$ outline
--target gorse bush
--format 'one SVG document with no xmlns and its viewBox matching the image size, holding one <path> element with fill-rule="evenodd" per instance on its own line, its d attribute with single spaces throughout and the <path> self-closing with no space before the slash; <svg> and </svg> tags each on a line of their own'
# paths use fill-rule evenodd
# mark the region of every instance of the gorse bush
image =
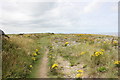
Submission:
<svg viewBox="0 0 120 80">
<path fill-rule="evenodd" d="M 93 62 L 94 63 L 97 65 L 98 65 L 104 61 L 103 56 L 104 58 L 104 50 L 102 48 L 102 51 L 93 52 L 95 53 L 91 55 L 91 59 Z"/>
<path fill-rule="evenodd" d="M 120 67 L 120 61 L 115 61 L 114 63 L 116 67 Z"/>
</svg>

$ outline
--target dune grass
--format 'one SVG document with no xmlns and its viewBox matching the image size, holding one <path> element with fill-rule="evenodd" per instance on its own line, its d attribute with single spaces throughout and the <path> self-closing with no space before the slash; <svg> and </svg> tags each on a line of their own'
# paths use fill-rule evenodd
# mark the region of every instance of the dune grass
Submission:
<svg viewBox="0 0 120 80">
<path fill-rule="evenodd" d="M 10 35 L 10 39 L 8 40 L 4 39 L 3 42 L 3 78 L 18 78 L 23 77 L 34 78 L 36 77 L 36 73 L 39 68 L 38 66 L 40 63 L 41 59 L 44 54 L 46 50 L 46 48 L 49 49 L 48 58 L 48 69 L 49 67 L 48 73 L 48 77 L 51 78 L 77 78 L 75 77 L 82 78 L 117 78 L 119 75 L 118 71 L 119 65 L 119 63 L 117 64 L 114 62 L 118 61 L 118 38 L 115 36 L 102 35 L 88 34 L 56 34 L 46 33 L 42 33 L 40 34 L 34 34 L 14 35 Z M 38 49 L 39 53 L 36 58 L 36 61 L 32 60 L 34 56 L 33 57 L 33 53 L 36 53 L 36 49 Z M 77 72 L 77 70 L 82 70 L 83 72 L 81 73 Z M 66 73 L 68 72 L 69 74 Z"/>
<path fill-rule="evenodd" d="M 26 76 L 30 77 L 29 75 L 31 74 L 33 70 L 31 69 L 34 69 L 35 64 L 37 63 L 36 61 L 40 59 L 44 51 L 43 50 L 42 46 L 38 43 L 39 35 L 37 37 L 34 35 L 29 35 L 28 37 L 28 33 L 27 35 L 10 35 L 9 34 L 10 38 L 9 40 L 5 39 L 3 39 L 3 53 L 2 51 L 3 59 L 3 76 L 1 77 L 6 78 L 19 78 L 28 77 Z M 32 54 L 37 53 L 38 53 L 36 57 Z M 32 57 L 35 57 L 35 60 L 32 59 Z M 39 51 L 37 52 L 36 53 L 36 48 Z"/>
<path fill-rule="evenodd" d="M 58 55 L 62 57 L 71 63 L 70 66 L 72 67 L 76 66 L 80 64 L 84 66 L 83 67 L 82 69 L 86 71 L 84 73 L 88 75 L 82 77 L 97 78 L 117 78 L 119 74 L 118 73 L 118 67 L 115 67 L 115 66 L 114 62 L 118 60 L 118 50 L 117 43 L 113 43 L 118 40 L 117 37 L 101 35 L 95 35 L 79 34 L 77 35 L 56 35 L 52 37 L 53 48 L 52 52 L 50 56 L 53 58 L 52 60 L 59 65 L 61 65 L 55 61 Z M 91 56 L 97 52 L 101 52 L 102 54 L 103 55 Z M 59 76 L 61 71 L 61 67 L 57 67 L 59 68 L 57 72 L 60 73 L 56 76 Z M 114 41 L 111 40 L 114 38 Z M 64 66 L 66 66 L 65 63 Z M 67 41 L 67 46 L 66 44 Z M 85 66 L 85 70 L 84 68 Z M 62 77 L 64 77 L 63 75 Z M 71 77 L 73 77 L 72 75 Z M 103 50 L 105 51 L 102 51 Z"/>
</svg>

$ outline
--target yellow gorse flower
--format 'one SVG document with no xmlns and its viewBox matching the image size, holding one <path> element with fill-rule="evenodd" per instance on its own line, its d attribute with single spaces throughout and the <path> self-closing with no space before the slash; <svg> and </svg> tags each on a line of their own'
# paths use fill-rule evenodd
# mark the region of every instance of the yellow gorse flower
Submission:
<svg viewBox="0 0 120 80">
<path fill-rule="evenodd" d="M 105 54 L 102 52 L 96 52 L 92 55 L 90 56 L 99 56 Z"/>
<path fill-rule="evenodd" d="M 113 44 L 118 44 L 118 41 L 113 41 Z"/>
<path fill-rule="evenodd" d="M 106 50 L 102 49 L 100 50 L 103 52 Z"/>
<path fill-rule="evenodd" d="M 76 72 L 82 73 L 83 71 L 84 70 L 79 70 Z"/>
<path fill-rule="evenodd" d="M 37 59 L 35 57 L 31 57 L 33 58 L 31 59 L 35 61 Z"/>
<path fill-rule="evenodd" d="M 32 68 L 34 66 L 31 65 L 28 67 Z"/>
<path fill-rule="evenodd" d="M 116 46 L 118 45 L 118 41 L 114 40 L 116 41 L 113 41 L 113 45 Z"/>
<path fill-rule="evenodd" d="M 53 69 L 57 69 L 58 65 L 59 64 L 53 64 L 52 67 Z"/>
<path fill-rule="evenodd" d="M 38 52 L 38 49 L 34 50 L 37 52 Z"/>
<path fill-rule="evenodd" d="M 67 44 L 69 44 L 69 42 L 64 43 Z"/>
<path fill-rule="evenodd" d="M 76 75 L 76 78 L 79 78 L 83 76 L 83 74 L 79 73 Z"/>
<path fill-rule="evenodd" d="M 33 56 L 37 56 L 37 54 L 35 53 L 33 53 Z"/>
<path fill-rule="evenodd" d="M 115 61 L 114 64 L 120 64 L 120 61 Z"/>
<path fill-rule="evenodd" d="M 105 43 L 106 43 L 106 41 L 102 42 Z"/>
</svg>

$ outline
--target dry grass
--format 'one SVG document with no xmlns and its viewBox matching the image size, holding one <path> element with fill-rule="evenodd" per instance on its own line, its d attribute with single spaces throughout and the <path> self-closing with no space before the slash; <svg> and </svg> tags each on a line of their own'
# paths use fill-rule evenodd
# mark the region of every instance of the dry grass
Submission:
<svg viewBox="0 0 120 80">
<path fill-rule="evenodd" d="M 29 34 L 21 36 L 15 35 L 11 35 L 11 39 L 6 41 L 7 40 L 5 40 L 3 52 L 4 53 L 3 57 L 4 63 L 3 63 L 5 67 L 3 67 L 5 73 L 3 73 L 4 77 L 26 77 L 30 72 L 30 71 L 34 72 L 31 74 L 34 75 L 37 73 L 29 69 L 29 65 L 33 64 L 31 59 L 31 55 L 27 55 L 30 54 L 31 54 L 36 50 L 34 49 L 39 48 L 40 50 L 41 55 L 46 52 L 46 51 L 45 47 L 49 49 L 48 58 L 48 65 L 49 69 L 48 73 L 49 73 L 48 77 L 53 78 L 76 78 L 77 73 L 78 74 L 82 74 L 82 73 L 78 73 L 77 70 L 82 70 L 84 71 L 82 76 L 79 75 L 80 78 L 116 78 L 119 76 L 118 71 L 119 66 L 115 66 L 117 65 L 113 63 L 118 60 L 118 46 L 117 41 L 118 43 L 118 38 L 113 36 L 104 35 L 86 34 L 52 34 L 49 33 L 45 34 Z M 56 64 L 59 66 L 53 70 L 52 65 Z M 33 70 L 37 71 L 38 67 L 35 67 Z M 96 56 L 96 52 L 100 53 L 100 54 Z M 101 49 L 104 50 L 102 54 L 101 52 L 102 52 Z M 18 69 L 18 67 L 21 67 L 21 69 Z M 14 73 L 9 73 L 12 72 Z"/>
<path fill-rule="evenodd" d="M 34 47 L 30 47 L 33 46 L 35 41 L 33 39 L 24 37 L 20 36 L 22 37 L 18 36 L 12 36 L 10 39 L 11 42 L 16 43 L 17 46 L 18 44 L 20 48 L 21 47 L 23 50 L 24 48 L 25 53 L 30 54 L 30 50 Z"/>
</svg>

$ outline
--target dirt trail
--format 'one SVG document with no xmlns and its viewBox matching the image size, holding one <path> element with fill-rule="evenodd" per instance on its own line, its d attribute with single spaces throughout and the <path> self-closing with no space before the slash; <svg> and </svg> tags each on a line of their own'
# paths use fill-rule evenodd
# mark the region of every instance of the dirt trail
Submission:
<svg viewBox="0 0 120 80">
<path fill-rule="evenodd" d="M 48 64 L 48 59 L 47 55 L 49 51 L 46 47 L 46 52 L 45 52 L 43 57 L 41 61 L 42 61 L 39 68 L 37 75 L 37 78 L 48 78 L 47 75 L 48 67 L 47 62 Z"/>
</svg>

